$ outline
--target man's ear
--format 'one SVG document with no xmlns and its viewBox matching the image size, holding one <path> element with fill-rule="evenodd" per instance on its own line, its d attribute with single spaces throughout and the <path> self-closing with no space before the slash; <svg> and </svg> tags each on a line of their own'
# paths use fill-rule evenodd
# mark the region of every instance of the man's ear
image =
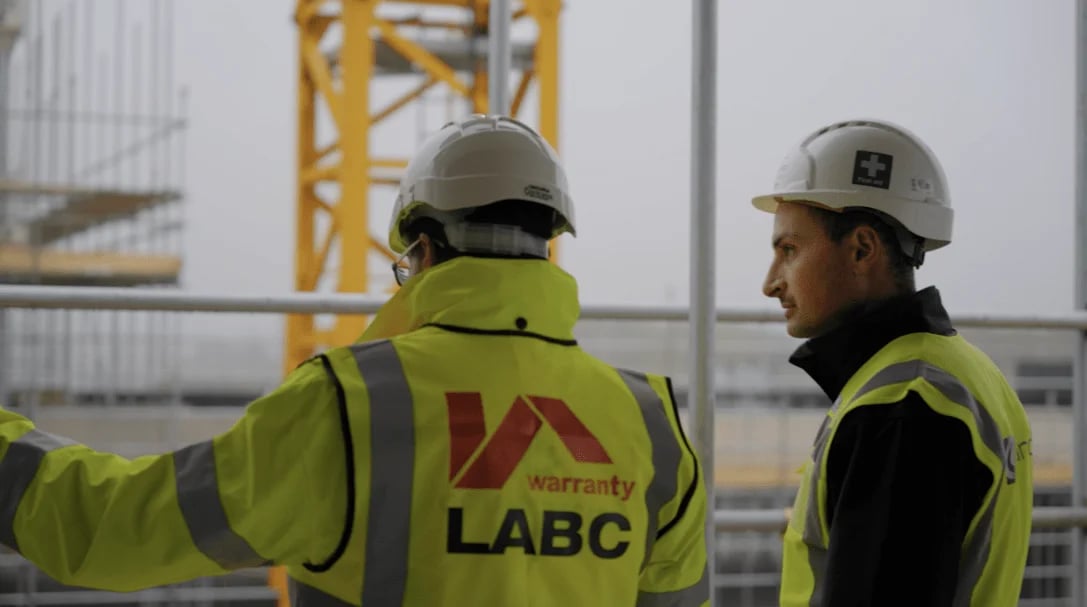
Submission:
<svg viewBox="0 0 1087 607">
<path fill-rule="evenodd" d="M 881 255 L 881 250 L 882 244 L 876 231 L 872 227 L 865 225 L 861 225 L 854 229 L 850 237 L 850 240 L 852 261 L 858 264 L 869 265 Z"/>
<path fill-rule="evenodd" d="M 421 269 L 427 269 L 433 266 L 435 261 L 434 243 L 427 234 L 424 233 L 419 236 L 421 251 L 422 249 Z"/>
</svg>

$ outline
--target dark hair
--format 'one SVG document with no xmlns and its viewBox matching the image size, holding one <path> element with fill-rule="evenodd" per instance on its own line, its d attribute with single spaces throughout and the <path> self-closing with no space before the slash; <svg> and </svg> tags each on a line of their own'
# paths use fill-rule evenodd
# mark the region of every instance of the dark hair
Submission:
<svg viewBox="0 0 1087 607">
<path fill-rule="evenodd" d="M 538 203 L 524 200 L 509 199 L 478 207 L 464 217 L 464 221 L 479 224 L 514 226 L 528 233 L 549 240 L 559 218 L 555 210 Z M 442 263 L 463 254 L 450 245 L 442 224 L 434 218 L 420 217 L 409 222 L 405 230 L 409 242 L 415 240 L 422 234 L 426 234 L 434 244 L 435 263 Z"/>
<path fill-rule="evenodd" d="M 915 291 L 914 268 L 913 260 L 903 250 L 894 227 L 886 220 L 875 213 L 865 210 L 848 209 L 842 212 L 838 212 L 811 206 L 831 241 L 837 243 L 856 229 L 863 226 L 870 227 L 876 232 L 888 255 L 890 269 L 897 290 L 902 293 L 911 293 Z"/>
</svg>

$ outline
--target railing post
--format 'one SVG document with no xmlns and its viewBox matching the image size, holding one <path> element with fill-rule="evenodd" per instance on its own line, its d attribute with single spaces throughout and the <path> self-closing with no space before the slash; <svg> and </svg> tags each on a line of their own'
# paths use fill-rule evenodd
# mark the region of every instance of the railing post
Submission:
<svg viewBox="0 0 1087 607">
<path fill-rule="evenodd" d="M 1087 56 L 1087 0 L 1077 0 L 1075 26 L 1076 46 L 1075 63 L 1076 77 L 1074 153 L 1075 159 L 1075 303 L 1075 309 L 1087 309 Z M 1087 504 L 1087 406 L 1087 333 L 1082 328 L 1078 332 L 1074 374 L 1074 418 L 1072 439 L 1074 452 L 1072 464 L 1073 470 L 1072 505 L 1076 508 Z M 1085 552 L 1085 535 L 1083 527 L 1071 530 L 1072 569 L 1072 605 L 1087 605 L 1087 556 Z"/>
<path fill-rule="evenodd" d="M 690 255 L 689 368 L 688 410 L 693 416 L 694 440 L 704 473 L 709 513 L 715 509 L 714 437 L 715 433 L 715 360 L 714 351 L 716 324 L 715 294 L 716 204 L 716 95 L 717 47 L 717 0 L 694 0 L 692 10 L 691 191 Z M 710 594 L 709 607 L 714 605 L 715 585 L 713 581 L 715 571 L 716 535 L 712 517 L 707 517 L 706 533 Z"/>
</svg>

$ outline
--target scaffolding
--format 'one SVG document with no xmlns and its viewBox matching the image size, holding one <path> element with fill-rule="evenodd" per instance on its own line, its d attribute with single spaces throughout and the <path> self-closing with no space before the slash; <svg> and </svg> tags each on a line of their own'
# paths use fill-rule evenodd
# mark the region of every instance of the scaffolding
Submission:
<svg viewBox="0 0 1087 607">
<path fill-rule="evenodd" d="M 170 288 L 179 286 L 182 267 L 182 185 L 184 177 L 185 92 L 174 83 L 173 0 L 89 2 L 66 0 L 0 0 L 0 285 L 27 285 Z M 93 415 L 105 421 L 120 419 L 137 405 L 158 404 L 160 411 L 178 411 L 176 347 L 181 318 L 163 313 L 32 310 L 0 310 L 0 404 L 35 419 L 77 410 L 70 405 L 94 404 Z M 57 589 L 57 585 L 15 554 L 0 554 L 0 587 L 30 591 Z M 130 447 L 117 441 L 100 447 L 131 453 Z M 156 434 L 155 439 L 169 443 L 172 437 Z"/>
<path fill-rule="evenodd" d="M 0 284 L 128 287 L 137 286 L 177 287 L 181 271 L 182 194 L 184 171 L 185 92 L 174 84 L 172 1 L 79 3 L 68 0 L 0 0 L 0 217 Z M 148 313 L 119 313 L 106 319 L 69 312 L 9 311 L 0 313 L 0 398 L 6 405 L 32 414 L 37 405 L 168 397 L 171 320 Z M 94 361 L 117 356 L 119 351 L 132 352 L 122 373 L 103 374 Z"/>
</svg>

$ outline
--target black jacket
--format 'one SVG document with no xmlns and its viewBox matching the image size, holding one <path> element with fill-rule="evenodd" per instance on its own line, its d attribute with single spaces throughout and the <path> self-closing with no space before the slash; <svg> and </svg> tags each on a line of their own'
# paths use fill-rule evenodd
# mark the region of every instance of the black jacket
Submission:
<svg viewBox="0 0 1087 607">
<path fill-rule="evenodd" d="M 830 531 L 824 606 L 829 607 L 924 605 L 928 607 L 951 606 L 958 577 L 959 557 L 965 533 L 992 482 L 992 474 L 974 455 L 969 431 L 962 421 L 935 413 L 916 392 L 911 392 L 900 402 L 856 409 L 843 416 L 827 457 L 827 516 Z M 836 330 L 804 343 L 789 360 L 807 372 L 833 401 L 853 374 L 876 352 L 896 338 L 919 331 L 951 336 L 955 333 L 935 287 L 865 308 Z"/>
</svg>

